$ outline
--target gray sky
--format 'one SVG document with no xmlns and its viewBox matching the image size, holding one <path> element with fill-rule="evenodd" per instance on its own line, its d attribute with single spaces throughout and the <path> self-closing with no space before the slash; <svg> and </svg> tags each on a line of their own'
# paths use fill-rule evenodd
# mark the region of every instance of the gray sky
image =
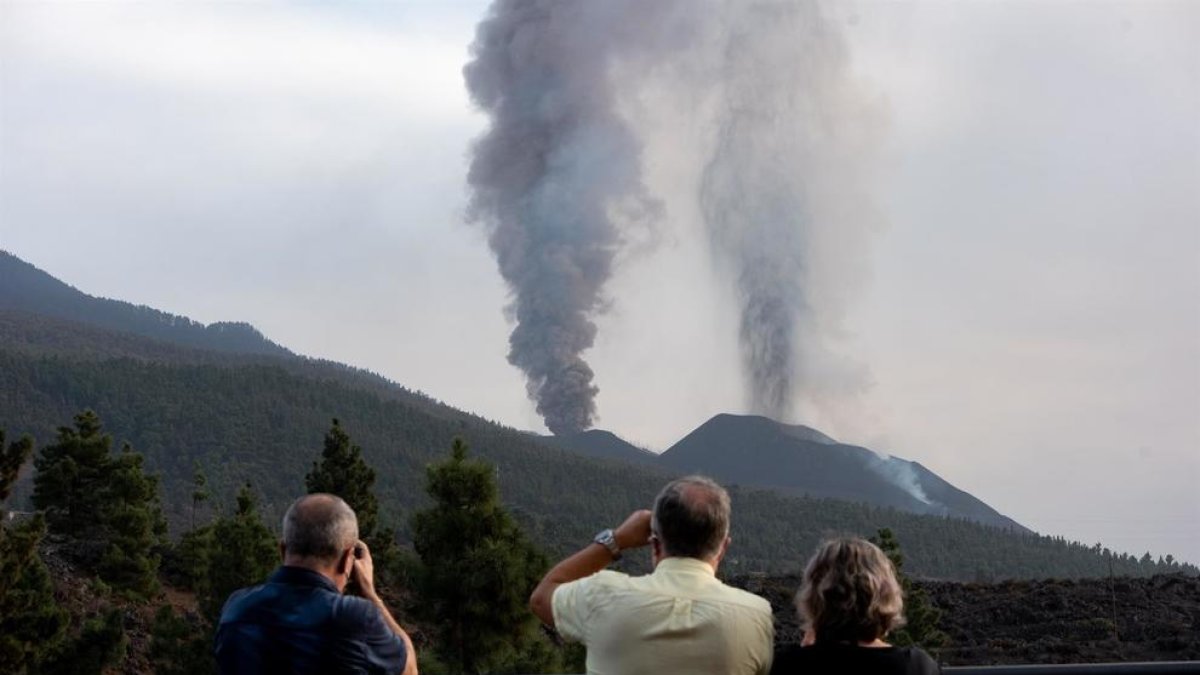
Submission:
<svg viewBox="0 0 1200 675">
<path fill-rule="evenodd" d="M 859 82 L 886 110 L 872 191 L 882 224 L 869 246 L 869 281 L 856 290 L 840 351 L 866 372 L 872 386 L 798 418 L 840 438 L 913 459 L 1036 530 L 1132 552 L 1169 553 L 1200 564 L 1200 5 L 1194 3 L 867 3 L 840 10 Z M 88 292 L 142 303 L 205 321 L 247 320 L 295 351 L 367 367 L 455 405 L 520 428 L 541 429 L 518 372 L 507 364 L 506 294 L 480 231 L 464 223 L 466 149 L 485 121 L 469 108 L 460 73 L 483 2 L 260 5 L 232 3 L 55 3 L 0 1 L 0 246 Z M 695 206 L 680 202 L 620 260 L 590 362 L 598 375 L 600 426 L 658 450 L 666 447 L 713 414 L 742 409 L 734 308 L 692 223 Z M 674 174 L 670 162 L 650 168 L 651 183 L 669 185 Z"/>
</svg>

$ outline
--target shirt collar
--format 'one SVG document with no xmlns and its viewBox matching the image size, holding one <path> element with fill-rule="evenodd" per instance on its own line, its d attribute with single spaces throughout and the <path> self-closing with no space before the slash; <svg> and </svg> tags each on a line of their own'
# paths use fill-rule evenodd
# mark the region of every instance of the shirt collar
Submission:
<svg viewBox="0 0 1200 675">
<path fill-rule="evenodd" d="M 319 587 L 335 593 L 339 592 L 335 584 L 327 577 L 315 571 L 303 567 L 293 566 L 279 566 L 269 579 L 269 583 L 278 583 L 290 585 Z"/>
<path fill-rule="evenodd" d="M 709 563 L 699 559 L 687 557 L 669 557 L 660 560 L 655 569 L 656 573 L 660 571 L 668 573 L 680 573 L 703 574 L 709 576 L 715 577 L 715 570 Z"/>
</svg>

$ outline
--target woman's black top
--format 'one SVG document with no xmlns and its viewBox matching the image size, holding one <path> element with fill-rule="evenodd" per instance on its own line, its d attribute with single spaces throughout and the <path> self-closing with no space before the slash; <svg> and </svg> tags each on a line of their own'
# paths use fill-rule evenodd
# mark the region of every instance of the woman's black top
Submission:
<svg viewBox="0 0 1200 675">
<path fill-rule="evenodd" d="M 771 675 L 940 675 L 940 667 L 926 652 L 916 647 L 864 647 L 853 645 L 816 645 L 804 647 L 797 645 L 790 645 L 776 652 Z"/>
</svg>

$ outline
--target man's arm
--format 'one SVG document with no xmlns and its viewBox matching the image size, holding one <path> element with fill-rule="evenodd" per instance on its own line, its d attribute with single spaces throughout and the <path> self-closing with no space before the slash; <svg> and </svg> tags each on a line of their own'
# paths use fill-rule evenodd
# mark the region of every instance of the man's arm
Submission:
<svg viewBox="0 0 1200 675">
<path fill-rule="evenodd" d="M 554 592 L 560 585 L 589 576 L 605 568 L 613 559 L 612 553 L 603 545 L 593 543 L 554 566 L 541 580 L 530 596 L 530 608 L 541 621 L 551 628 L 555 627 L 552 601 Z M 650 535 L 651 511 L 641 510 L 633 513 L 613 532 L 618 547 L 622 550 L 649 545 Z"/>
<path fill-rule="evenodd" d="M 378 609 L 387 627 L 402 640 L 405 646 L 406 654 L 406 663 L 401 675 L 418 675 L 416 654 L 412 641 L 405 631 L 398 624 L 383 601 L 373 590 L 368 595 L 365 591 L 363 597 L 373 603 Z"/>
<path fill-rule="evenodd" d="M 404 642 L 406 654 L 406 663 L 401 675 L 418 675 L 417 660 L 415 650 L 411 639 L 394 618 L 385 604 L 375 590 L 373 576 L 373 562 L 370 552 L 365 543 L 359 542 L 363 552 L 361 557 L 354 560 L 354 579 L 358 584 L 363 598 L 369 601 L 376 606 L 388 628 Z"/>
</svg>

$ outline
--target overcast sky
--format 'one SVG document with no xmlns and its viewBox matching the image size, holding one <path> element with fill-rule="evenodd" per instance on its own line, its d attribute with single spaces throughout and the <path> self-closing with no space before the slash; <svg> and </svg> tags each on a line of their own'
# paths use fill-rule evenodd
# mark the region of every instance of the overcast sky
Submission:
<svg viewBox="0 0 1200 675">
<path fill-rule="evenodd" d="M 1135 553 L 1171 553 L 1200 564 L 1200 2 L 1138 2 L 862 4 L 840 12 L 855 72 L 886 110 L 872 195 L 884 224 L 869 246 L 870 278 L 845 321 L 843 351 L 866 369 L 873 385 L 850 405 L 798 419 L 846 440 L 915 460 L 1033 529 Z M 205 321 L 246 320 L 293 350 L 369 368 L 440 399 L 518 428 L 542 430 L 519 373 L 507 363 L 506 293 L 479 228 L 464 224 L 466 156 L 486 121 L 468 103 L 460 72 L 485 1 L 315 4 L 0 2 L 0 246 L 89 293 L 145 304 Z M 591 362 L 598 376 L 600 426 L 660 451 L 715 413 L 742 409 L 735 314 L 703 243 L 669 215 L 659 231 L 620 260 Z"/>
</svg>

